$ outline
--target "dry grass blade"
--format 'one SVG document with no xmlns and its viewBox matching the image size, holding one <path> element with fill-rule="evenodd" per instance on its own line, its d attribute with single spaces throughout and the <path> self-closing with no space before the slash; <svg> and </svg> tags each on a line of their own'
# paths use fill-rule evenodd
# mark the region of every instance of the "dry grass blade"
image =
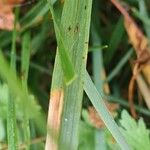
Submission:
<svg viewBox="0 0 150 150">
<path fill-rule="evenodd" d="M 134 75 L 133 75 L 130 81 L 129 86 L 128 97 L 130 109 L 131 113 L 134 118 L 137 118 L 137 115 L 135 111 L 134 106 L 133 98 L 134 96 L 133 97 L 134 92 L 135 82 L 136 79 Z"/>
<path fill-rule="evenodd" d="M 51 102 L 49 108 L 49 112 L 48 116 L 49 114 L 48 121 L 48 126 L 52 127 L 53 131 L 52 135 L 53 134 L 58 134 L 59 129 L 60 125 L 61 116 L 63 104 L 63 99 L 64 95 L 62 94 L 64 94 L 63 90 L 56 90 L 52 91 L 50 98 L 51 96 L 51 100 L 50 100 Z M 46 145 L 45 149 L 48 150 L 50 148 L 54 150 L 58 149 L 57 148 L 57 145 L 50 135 L 47 135 Z"/>
<path fill-rule="evenodd" d="M 127 32 L 129 39 L 132 45 L 133 46 L 137 56 L 137 59 L 135 63 L 133 76 L 130 82 L 129 87 L 129 101 L 131 112 L 134 118 L 135 116 L 136 118 L 136 114 L 133 106 L 133 98 L 134 84 L 136 77 L 140 71 L 142 71 L 148 84 L 150 84 L 149 79 L 150 73 L 149 69 L 150 71 L 150 50 L 148 42 L 148 40 L 144 34 L 142 32 L 133 19 L 121 4 L 116 0 L 111 0 L 111 1 L 122 14 L 124 17 L 125 28 Z"/>
<path fill-rule="evenodd" d="M 146 84 L 142 76 L 140 74 L 138 75 L 136 81 L 137 79 L 138 86 L 142 94 L 149 109 L 150 109 L 150 100 L 149 102 L 150 98 L 150 90 Z"/>
</svg>

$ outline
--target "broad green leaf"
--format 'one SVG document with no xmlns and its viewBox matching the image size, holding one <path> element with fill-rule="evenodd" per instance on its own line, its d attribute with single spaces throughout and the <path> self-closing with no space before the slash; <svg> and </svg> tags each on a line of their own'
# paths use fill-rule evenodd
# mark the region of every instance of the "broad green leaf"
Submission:
<svg viewBox="0 0 150 150">
<path fill-rule="evenodd" d="M 81 121 L 80 124 L 79 133 L 80 133 L 79 137 L 80 136 L 79 146 L 78 149 L 81 150 L 92 150 L 90 149 L 94 150 L 95 148 L 95 142 L 94 135 L 95 137 L 94 133 L 95 134 L 94 130 L 95 131 L 93 127 L 88 125 L 89 124 L 84 123 L 86 122 Z"/>
<path fill-rule="evenodd" d="M 83 90 L 83 86 L 84 74 L 86 66 L 86 61 L 88 49 L 89 34 L 90 20 L 91 16 L 92 0 L 82 0 L 84 1 L 76 0 L 70 0 L 72 1 L 66 0 L 68 1 L 64 1 L 64 6 L 62 12 L 61 19 L 58 14 L 55 14 L 56 18 L 55 21 L 57 24 L 54 23 L 57 41 L 58 46 L 58 50 L 56 55 L 55 64 L 52 83 L 52 87 L 51 91 L 56 90 L 62 89 L 64 92 L 64 103 L 63 107 L 61 123 L 59 135 L 59 149 L 71 150 L 76 150 L 78 146 L 78 137 L 79 127 L 80 115 L 82 104 Z M 64 45 L 67 54 L 73 65 L 73 67 L 77 76 L 75 81 L 67 87 L 64 83 L 64 71 L 62 63 L 61 55 L 64 49 Z M 55 10 L 54 13 L 58 13 Z M 53 9 L 51 7 L 52 13 Z M 65 63 L 68 67 L 66 61 Z M 62 52 L 60 53 L 61 49 Z"/>
<path fill-rule="evenodd" d="M 145 124 L 142 118 L 141 117 L 137 123 L 130 115 L 129 115 L 127 111 L 123 110 L 121 116 L 120 125 L 121 123 L 120 127 L 121 127 L 120 129 L 124 136 L 127 140 L 130 145 L 131 145 L 133 149 L 138 150 L 149 150 L 150 144 L 150 131 L 147 129 Z"/>
</svg>

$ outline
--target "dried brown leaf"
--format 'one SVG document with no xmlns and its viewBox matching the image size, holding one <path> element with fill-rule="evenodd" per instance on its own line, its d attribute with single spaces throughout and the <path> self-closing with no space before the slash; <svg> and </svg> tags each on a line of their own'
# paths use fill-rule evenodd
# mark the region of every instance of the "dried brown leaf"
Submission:
<svg viewBox="0 0 150 150">
<path fill-rule="evenodd" d="M 150 60 L 150 49 L 148 44 L 148 40 L 144 34 L 142 32 L 135 22 L 133 18 L 129 15 L 125 8 L 116 0 L 111 0 L 111 1 L 122 14 L 124 16 L 124 20 L 125 28 L 128 34 L 129 38 L 130 41 L 136 52 L 137 56 L 137 62 L 141 64 L 145 63 L 144 64 L 149 62 Z"/>
<path fill-rule="evenodd" d="M 14 18 L 13 9 L 15 5 L 20 3 L 24 1 L 22 0 L 0 0 L 0 29 L 3 30 L 13 30 L 14 26 Z"/>
<path fill-rule="evenodd" d="M 145 82 L 141 74 L 138 74 L 137 78 L 136 79 L 137 83 L 142 95 L 143 95 L 143 96 L 145 100 L 146 104 L 150 110 L 150 90 L 146 83 Z"/>
<path fill-rule="evenodd" d="M 149 85 L 150 85 L 150 78 L 149 80 L 150 72 L 150 50 L 148 40 L 146 37 L 137 25 L 133 18 L 132 18 L 123 6 L 116 0 L 111 0 L 111 1 L 122 14 L 124 16 L 124 20 L 125 28 L 127 32 L 129 39 L 129 40 L 136 52 L 137 56 L 137 60 L 135 61 L 135 65 L 133 71 L 133 75 L 130 81 L 129 88 L 129 96 L 128 96 L 130 107 L 131 113 L 133 117 L 135 117 L 137 116 L 135 112 L 133 100 L 133 96 L 134 90 L 135 81 L 137 77 L 140 72 L 141 71 L 142 71 Z"/>
<path fill-rule="evenodd" d="M 46 140 L 46 145 L 45 150 L 51 150 L 49 149 L 56 150 L 57 150 L 57 143 L 56 145 L 55 141 L 52 136 L 55 135 L 57 136 L 59 131 L 60 124 L 62 111 L 63 105 L 64 94 L 63 90 L 55 90 L 51 92 L 50 101 L 49 109 L 48 118 L 48 130 L 49 128 L 52 129 L 53 134 L 52 132 L 51 135 L 52 133 L 51 138 L 48 133 Z"/>
<path fill-rule="evenodd" d="M 97 112 L 94 107 L 90 106 L 88 109 L 89 113 L 89 117 L 91 122 L 93 125 L 94 126 L 97 128 L 104 128 L 105 126 L 104 122 L 102 120 Z M 116 115 L 116 111 L 119 107 L 119 105 L 117 104 L 112 103 L 105 101 L 105 104 L 108 109 L 112 115 L 113 116 L 115 117 Z"/>
</svg>

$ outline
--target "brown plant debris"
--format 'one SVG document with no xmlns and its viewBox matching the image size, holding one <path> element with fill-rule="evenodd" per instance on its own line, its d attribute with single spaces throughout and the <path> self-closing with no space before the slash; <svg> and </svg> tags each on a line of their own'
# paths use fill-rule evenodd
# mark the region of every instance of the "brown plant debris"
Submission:
<svg viewBox="0 0 150 150">
<path fill-rule="evenodd" d="M 55 90 L 51 92 L 50 101 L 48 117 L 48 130 L 52 131 L 51 132 L 51 138 L 48 133 L 48 136 L 47 134 L 46 145 L 45 150 L 51 150 L 49 149 L 56 150 L 57 150 L 57 146 L 56 142 L 59 130 L 61 118 L 62 109 L 63 105 L 64 94 L 63 90 Z"/>
<path fill-rule="evenodd" d="M 104 122 L 102 120 L 97 112 L 93 106 L 90 106 L 88 109 L 89 114 L 89 118 L 94 127 L 99 128 L 104 128 L 105 126 Z M 112 116 L 116 117 L 114 116 L 117 116 L 117 112 L 116 111 L 119 107 L 119 105 L 114 103 L 108 102 L 105 98 L 104 102 L 106 106 L 112 115 Z M 104 94 L 108 94 L 110 93 L 109 84 L 106 82 L 104 82 L 103 87 L 102 87 L 104 92 L 106 93 Z M 101 76 L 103 81 L 106 79 L 106 73 L 104 68 L 103 68 L 100 75 Z"/>
<path fill-rule="evenodd" d="M 14 26 L 14 15 L 13 10 L 14 6 L 23 2 L 23 0 L 0 0 L 0 29 L 3 30 L 13 30 Z"/>
<path fill-rule="evenodd" d="M 129 40 L 133 47 L 135 51 L 137 56 L 137 61 L 136 59 L 135 64 L 133 68 L 133 75 L 130 81 L 129 86 L 129 96 L 128 96 L 131 113 L 134 118 L 138 118 L 137 117 L 134 107 L 133 98 L 134 97 L 133 95 L 135 83 L 134 83 L 138 74 L 142 71 L 147 81 L 149 81 L 150 71 L 150 50 L 148 40 L 137 25 L 133 18 L 132 18 L 123 6 L 116 0 L 111 0 L 111 1 L 115 6 L 121 13 L 124 17 L 124 20 L 125 28 L 127 32 L 129 39 Z M 149 83 L 150 85 L 150 82 Z"/>
<path fill-rule="evenodd" d="M 90 106 L 88 109 L 89 113 L 89 117 L 91 122 L 93 125 L 94 126 L 97 128 L 104 128 L 105 126 L 104 122 L 102 120 L 97 112 L 93 106 Z M 105 104 L 108 109 L 112 115 L 113 116 L 115 117 L 116 115 L 116 111 L 119 107 L 119 105 L 117 104 L 112 103 L 105 101 Z"/>
</svg>

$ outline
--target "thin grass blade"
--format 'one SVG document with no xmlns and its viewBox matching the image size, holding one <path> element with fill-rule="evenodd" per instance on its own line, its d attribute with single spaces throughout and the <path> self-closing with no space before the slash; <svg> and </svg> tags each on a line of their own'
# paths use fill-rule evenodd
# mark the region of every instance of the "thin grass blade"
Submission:
<svg viewBox="0 0 150 150">
<path fill-rule="evenodd" d="M 30 33 L 28 32 L 26 32 L 23 36 L 22 49 L 21 64 L 21 74 L 22 86 L 23 88 L 26 93 L 26 95 L 30 95 L 28 93 L 28 88 L 27 84 L 28 78 L 29 65 L 30 55 L 30 41 L 31 41 L 30 37 Z M 24 118 L 23 122 L 24 130 L 24 138 L 26 145 L 26 150 L 29 150 L 30 148 L 30 130 L 29 119 L 25 111 L 24 112 Z M 29 99 L 30 98 L 27 98 L 27 102 Z"/>
<path fill-rule="evenodd" d="M 131 149 L 129 145 L 127 143 L 125 139 L 121 133 L 118 126 L 117 125 L 111 116 L 104 103 L 103 100 L 102 96 L 100 95 L 93 83 L 90 77 L 86 71 L 84 85 L 84 89 L 86 93 L 91 101 L 93 105 L 99 114 L 106 125 L 121 148 L 123 150 L 129 150 Z"/>
<path fill-rule="evenodd" d="M 10 94 L 9 96 L 8 103 L 7 120 L 7 127 L 8 143 L 8 149 L 11 150 L 17 150 L 18 148 L 17 143 L 18 145 L 17 140 L 17 133 L 16 116 L 16 109 L 14 100 L 14 96 L 10 91 L 9 95 Z M 16 15 L 15 19 L 14 28 L 12 39 L 11 57 L 10 68 L 10 69 L 14 70 L 15 75 L 16 73 L 16 40 L 17 36 L 16 25 L 18 18 L 19 13 L 19 9 L 15 9 L 15 17 Z"/>
</svg>

